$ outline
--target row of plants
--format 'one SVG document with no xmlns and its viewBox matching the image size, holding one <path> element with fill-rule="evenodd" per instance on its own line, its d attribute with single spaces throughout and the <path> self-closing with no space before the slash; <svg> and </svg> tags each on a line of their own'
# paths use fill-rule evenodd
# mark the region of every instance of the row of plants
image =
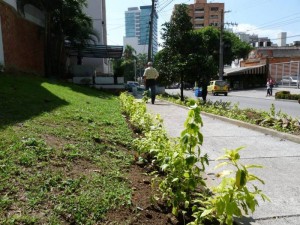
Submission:
<svg viewBox="0 0 300 225">
<path fill-rule="evenodd" d="M 282 99 L 297 100 L 300 104 L 300 94 L 291 94 L 290 91 L 278 91 L 280 92 L 276 92 L 275 97 L 275 99 Z"/>
<path fill-rule="evenodd" d="M 226 150 L 225 154 L 217 160 L 222 160 L 215 169 L 226 166 L 228 167 L 216 175 L 221 179 L 218 187 L 208 188 L 204 178 L 209 156 L 201 151 L 201 146 L 204 138 L 200 130 L 203 124 L 200 113 L 201 107 L 197 104 L 192 103 L 180 137 L 175 139 L 169 139 L 166 131 L 163 126 L 163 121 L 158 114 L 155 118 L 146 112 L 146 97 L 143 102 L 135 100 L 134 97 L 126 93 L 120 94 L 121 110 L 128 116 L 131 123 L 141 135 L 137 138 L 133 142 L 138 154 L 137 160 L 150 165 L 153 170 L 152 175 L 155 175 L 152 181 L 153 187 L 158 187 L 160 192 L 151 198 L 157 201 L 163 201 L 172 211 L 175 216 L 181 216 L 187 220 L 186 223 L 191 225 L 204 224 L 233 224 L 234 217 L 240 217 L 250 212 L 254 212 L 258 203 L 256 198 L 260 196 L 264 200 L 268 199 L 256 185 L 256 182 L 264 183 L 261 179 L 250 173 L 248 169 L 253 168 L 261 168 L 257 165 L 242 165 L 239 161 L 240 157 L 239 152 L 242 148 L 238 148 L 233 150 Z"/>
<path fill-rule="evenodd" d="M 296 135 L 300 135 L 300 120 L 292 117 L 280 111 L 280 109 L 277 113 L 274 104 L 271 105 L 269 112 L 265 111 L 252 109 L 253 108 L 240 109 L 238 103 L 233 105 L 229 102 L 223 102 L 222 100 L 213 102 L 214 101 L 209 100 L 205 103 L 200 99 L 194 99 L 185 97 L 182 102 L 179 95 L 175 95 L 163 94 L 158 97 L 174 103 L 186 106 L 189 106 L 197 103 L 201 109 L 201 111 L 213 114 L 222 116 L 233 119 L 238 120 L 268 128 L 273 129 L 278 131 L 292 134 Z"/>
</svg>

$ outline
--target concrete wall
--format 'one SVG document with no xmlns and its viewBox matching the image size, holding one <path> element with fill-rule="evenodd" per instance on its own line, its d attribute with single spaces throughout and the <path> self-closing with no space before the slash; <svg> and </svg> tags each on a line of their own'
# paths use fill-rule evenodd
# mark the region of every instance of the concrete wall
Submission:
<svg viewBox="0 0 300 225">
<path fill-rule="evenodd" d="M 107 36 L 106 27 L 106 16 L 105 12 L 106 10 L 105 5 L 105 1 L 103 0 L 88 0 L 87 3 L 87 8 L 84 9 L 84 11 L 87 15 L 91 17 L 93 22 L 93 27 L 97 32 L 99 35 L 100 41 L 96 44 L 101 45 L 106 45 L 107 43 L 107 39 L 106 34 Z M 109 68 L 108 61 L 107 59 L 99 58 L 89 58 L 85 57 L 87 58 L 83 58 L 83 64 L 91 66 L 95 68 L 96 72 L 97 75 L 108 74 L 109 72 Z"/>
<path fill-rule="evenodd" d="M 43 74 L 44 70 L 44 45 L 43 28 L 25 19 L 19 15 L 14 6 L 13 7 L 4 2 L 0 1 L 0 13 L 2 32 L 3 57 L 5 62 L 5 66 L 8 70 L 10 68 L 26 72 L 32 72 L 40 74 Z M 13 3 L 16 1 L 8 1 Z"/>
</svg>

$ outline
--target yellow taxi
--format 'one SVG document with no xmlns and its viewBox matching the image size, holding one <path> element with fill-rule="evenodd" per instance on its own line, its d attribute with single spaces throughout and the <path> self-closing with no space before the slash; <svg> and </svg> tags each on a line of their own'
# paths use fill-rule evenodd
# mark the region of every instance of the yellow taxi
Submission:
<svg viewBox="0 0 300 225">
<path fill-rule="evenodd" d="M 228 91 L 229 89 L 227 82 L 222 80 L 214 80 L 210 81 L 210 83 L 207 88 L 207 92 L 213 94 L 213 95 L 224 94 L 226 96 L 228 95 Z"/>
</svg>

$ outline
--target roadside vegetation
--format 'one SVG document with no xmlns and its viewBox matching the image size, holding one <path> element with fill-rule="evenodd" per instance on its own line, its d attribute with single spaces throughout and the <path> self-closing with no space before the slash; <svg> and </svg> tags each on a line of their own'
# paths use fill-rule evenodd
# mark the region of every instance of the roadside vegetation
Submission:
<svg viewBox="0 0 300 225">
<path fill-rule="evenodd" d="M 209 100 L 205 103 L 200 99 L 197 100 L 195 99 L 185 97 L 183 102 L 179 95 L 174 95 L 164 94 L 159 96 L 161 98 L 177 104 L 188 106 L 193 105 L 197 102 L 200 105 L 201 111 L 213 114 L 222 116 L 233 119 L 242 121 L 260 126 L 295 135 L 300 135 L 300 120 L 292 117 L 280 111 L 276 113 L 275 107 L 272 103 L 272 105 L 269 112 L 250 108 L 244 109 L 240 109 L 238 104 L 231 105 L 231 102 L 227 102 L 219 101 L 213 102 Z"/>
<path fill-rule="evenodd" d="M 276 92 L 275 97 L 277 99 L 284 99 L 293 100 L 297 100 L 299 103 L 300 105 L 300 94 L 292 94 L 288 91 L 278 91 L 280 92 Z"/>
<path fill-rule="evenodd" d="M 158 187 L 160 192 L 152 196 L 153 200 L 158 201 L 170 208 L 173 214 L 178 217 L 182 217 L 185 224 L 195 225 L 202 224 L 233 224 L 234 217 L 241 217 L 246 214 L 253 213 L 258 205 L 257 197 L 261 197 L 264 201 L 268 199 L 257 186 L 257 181 L 263 184 L 265 182 L 250 172 L 251 168 L 262 168 L 258 165 L 244 165 L 239 162 L 240 157 L 239 153 L 242 148 L 227 150 L 224 155 L 217 160 L 222 160 L 215 169 L 223 167 L 224 170 L 219 171 L 217 176 L 221 179 L 220 184 L 216 187 L 208 188 L 204 179 L 205 169 L 208 164 L 208 155 L 202 153 L 201 146 L 204 138 L 200 130 L 203 124 L 200 112 L 200 107 L 194 102 L 191 106 L 180 137 L 174 140 L 168 138 L 167 134 L 163 126 L 163 122 L 159 116 L 155 118 L 151 118 L 150 114 L 146 112 L 146 100 L 138 102 L 130 95 L 122 93 L 120 97 L 123 112 L 128 115 L 133 126 L 143 134 L 140 138 L 135 139 L 134 146 L 139 154 L 137 157 L 140 162 L 152 170 L 152 174 L 156 175 L 152 182 L 154 187 Z"/>
<path fill-rule="evenodd" d="M 0 224 L 96 224 L 103 219 L 107 211 L 122 206 L 131 205 L 131 188 L 125 175 L 132 162 L 133 158 L 129 152 L 132 140 L 132 132 L 120 111 L 119 100 L 114 95 L 93 89 L 41 78 L 21 75 L 1 74 L 0 79 L 1 86 L 0 97 Z"/>
<path fill-rule="evenodd" d="M 231 164 L 237 169 L 220 173 L 220 177 L 226 177 L 221 186 L 211 190 L 207 189 L 203 176 L 209 157 L 201 153 L 201 146 L 203 139 L 200 129 L 202 122 L 200 115 L 200 107 L 195 106 L 190 112 L 180 139 L 174 141 L 169 139 L 163 127 L 163 122 L 158 115 L 155 119 L 146 111 L 145 102 L 137 102 L 131 95 L 121 94 L 121 108 L 119 99 L 114 95 L 94 89 L 37 77 L 21 75 L 1 74 L 0 79 L 2 87 L 0 94 L 0 172 L 0 224 L 97 224 L 106 220 L 107 212 L 130 207 L 132 203 L 132 189 L 127 174 L 134 163 L 146 168 L 152 179 L 152 186 L 157 190 L 146 196 L 150 202 L 160 202 L 176 216 L 192 224 L 210 223 L 221 224 L 232 224 L 233 218 L 255 210 L 257 203 L 256 197 L 268 198 L 258 189 L 248 190 L 247 184 L 253 181 L 264 182 L 247 171 L 256 165 L 246 166 L 238 163 L 240 149 L 228 150 L 222 159 L 228 159 L 220 165 Z M 121 110 L 126 114 L 133 127 L 129 128 Z M 128 211 L 127 218 L 131 217 L 135 212 Z M 133 139 L 132 129 L 139 137 Z"/>
</svg>

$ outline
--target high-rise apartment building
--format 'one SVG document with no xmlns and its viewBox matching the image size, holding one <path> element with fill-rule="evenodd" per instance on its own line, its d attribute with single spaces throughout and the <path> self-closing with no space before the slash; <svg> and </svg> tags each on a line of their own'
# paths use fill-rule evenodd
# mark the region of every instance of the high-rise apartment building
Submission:
<svg viewBox="0 0 300 225">
<path fill-rule="evenodd" d="M 207 26 L 212 26 L 219 27 L 220 29 L 222 22 L 222 18 L 224 14 L 224 3 L 207 3 L 207 0 L 195 0 L 194 4 L 192 4 L 188 5 L 189 9 L 189 14 L 192 18 L 192 23 L 194 27 L 194 29 L 200 29 Z"/>
<path fill-rule="evenodd" d="M 148 54 L 149 35 L 150 25 L 149 23 L 151 19 L 151 5 L 147 6 L 133 7 L 127 9 L 129 10 L 125 12 L 125 29 L 126 35 L 123 39 L 124 46 L 129 45 L 133 47 L 136 51 L 138 55 L 139 53 L 144 54 Z M 158 17 L 156 12 L 153 17 L 153 32 L 152 47 L 152 51 L 154 55 L 158 52 L 157 23 Z"/>
</svg>

